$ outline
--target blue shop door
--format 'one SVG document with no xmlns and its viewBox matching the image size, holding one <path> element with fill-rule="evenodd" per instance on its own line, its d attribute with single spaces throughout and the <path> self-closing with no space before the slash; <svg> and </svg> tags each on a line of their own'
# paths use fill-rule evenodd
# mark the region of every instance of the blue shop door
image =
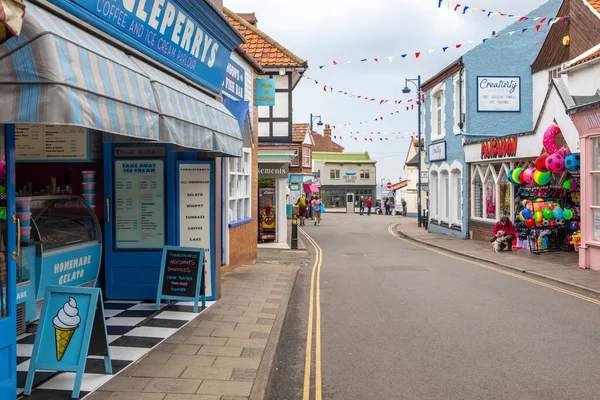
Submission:
<svg viewBox="0 0 600 400">
<path fill-rule="evenodd" d="M 5 132 L 0 125 L 0 235 L 2 241 L 0 255 L 0 399 L 12 399 L 16 397 L 16 266 L 15 259 L 17 255 L 17 228 L 18 224 L 15 207 L 15 161 L 14 138 L 14 126 L 7 127 Z"/>
<path fill-rule="evenodd" d="M 105 214 L 104 234 L 105 240 L 105 298 L 115 300 L 156 300 L 163 245 L 168 244 L 167 230 L 168 193 L 174 193 L 174 179 L 166 179 L 168 171 L 173 169 L 168 165 L 172 156 L 163 145 L 119 145 L 107 143 L 104 148 Z"/>
</svg>

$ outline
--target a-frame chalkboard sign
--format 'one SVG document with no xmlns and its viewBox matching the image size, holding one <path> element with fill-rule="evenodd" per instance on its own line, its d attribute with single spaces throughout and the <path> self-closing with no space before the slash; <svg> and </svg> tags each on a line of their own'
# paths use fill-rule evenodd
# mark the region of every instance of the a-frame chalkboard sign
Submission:
<svg viewBox="0 0 600 400">
<path fill-rule="evenodd" d="M 165 246 L 163 250 L 156 304 L 156 310 L 160 309 L 161 300 L 185 300 L 194 302 L 194 312 L 198 312 L 198 301 L 201 300 L 203 310 L 205 307 L 205 271 L 204 267 L 205 261 L 205 253 L 203 248 L 192 248 L 172 246 Z"/>
</svg>

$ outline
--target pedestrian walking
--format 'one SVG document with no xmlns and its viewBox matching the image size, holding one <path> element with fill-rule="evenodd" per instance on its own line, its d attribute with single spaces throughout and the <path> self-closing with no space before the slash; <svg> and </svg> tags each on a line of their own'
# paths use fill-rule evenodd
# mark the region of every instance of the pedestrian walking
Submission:
<svg viewBox="0 0 600 400">
<path fill-rule="evenodd" d="M 314 219 L 313 206 L 315 198 L 315 196 L 313 195 L 311 195 L 310 201 L 308 205 L 308 210 L 310 219 L 312 220 Z"/>
<path fill-rule="evenodd" d="M 385 213 L 386 215 L 390 215 L 391 213 L 391 202 L 389 198 L 385 201 L 384 205 L 385 209 Z"/>
<path fill-rule="evenodd" d="M 406 203 L 405 199 L 402 199 L 401 206 L 402 204 L 402 212 L 403 216 L 407 216 L 407 201 Z"/>
<path fill-rule="evenodd" d="M 361 216 L 364 215 L 365 207 L 365 205 L 364 196 L 361 196 L 359 203 L 359 211 Z"/>
<path fill-rule="evenodd" d="M 298 203 L 300 222 L 300 226 L 305 226 L 305 220 L 307 216 L 307 205 L 308 207 L 307 200 L 305 193 L 299 200 Z"/>
<path fill-rule="evenodd" d="M 320 201 L 318 196 L 315 196 L 315 198 L 312 202 L 312 206 L 313 214 L 315 219 L 314 224 L 315 226 L 320 225 L 321 219 L 321 212 L 322 202 Z"/>
<path fill-rule="evenodd" d="M 366 205 L 368 210 L 367 215 L 370 216 L 371 214 L 372 205 L 373 205 L 371 197 L 369 197 L 366 201 Z"/>
</svg>

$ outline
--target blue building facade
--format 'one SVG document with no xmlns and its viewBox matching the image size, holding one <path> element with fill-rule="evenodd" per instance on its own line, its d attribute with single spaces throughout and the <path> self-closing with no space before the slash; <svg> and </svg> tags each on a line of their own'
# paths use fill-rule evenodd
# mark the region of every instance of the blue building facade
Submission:
<svg viewBox="0 0 600 400">
<path fill-rule="evenodd" d="M 550 26 L 547 20 L 537 29 L 538 20 L 529 19 L 514 23 L 499 32 L 501 36 L 488 39 L 424 83 L 422 87 L 425 95 L 422 129 L 424 133 L 430 176 L 429 183 L 429 231 L 465 238 L 469 236 L 471 219 L 475 206 L 477 218 L 495 220 L 499 213 L 484 210 L 485 200 L 474 205 L 470 193 L 474 186 L 465 154 L 465 143 L 532 132 L 534 118 L 532 65 L 548 33 Z M 555 17 L 563 0 L 551 0 L 527 15 L 545 17 Z M 498 181 L 505 171 L 488 168 L 487 173 Z M 483 182 L 479 182 L 476 188 L 484 196 Z M 500 197 L 495 186 L 491 191 L 491 196 Z M 484 171 L 482 180 L 488 178 Z"/>
</svg>

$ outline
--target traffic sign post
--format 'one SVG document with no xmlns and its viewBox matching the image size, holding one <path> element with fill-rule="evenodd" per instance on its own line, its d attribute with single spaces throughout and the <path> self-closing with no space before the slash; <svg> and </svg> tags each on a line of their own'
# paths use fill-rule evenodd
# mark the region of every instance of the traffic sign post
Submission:
<svg viewBox="0 0 600 400">
<path fill-rule="evenodd" d="M 386 187 L 388 190 L 392 189 L 392 183 L 389 181 L 388 180 Z"/>
</svg>

